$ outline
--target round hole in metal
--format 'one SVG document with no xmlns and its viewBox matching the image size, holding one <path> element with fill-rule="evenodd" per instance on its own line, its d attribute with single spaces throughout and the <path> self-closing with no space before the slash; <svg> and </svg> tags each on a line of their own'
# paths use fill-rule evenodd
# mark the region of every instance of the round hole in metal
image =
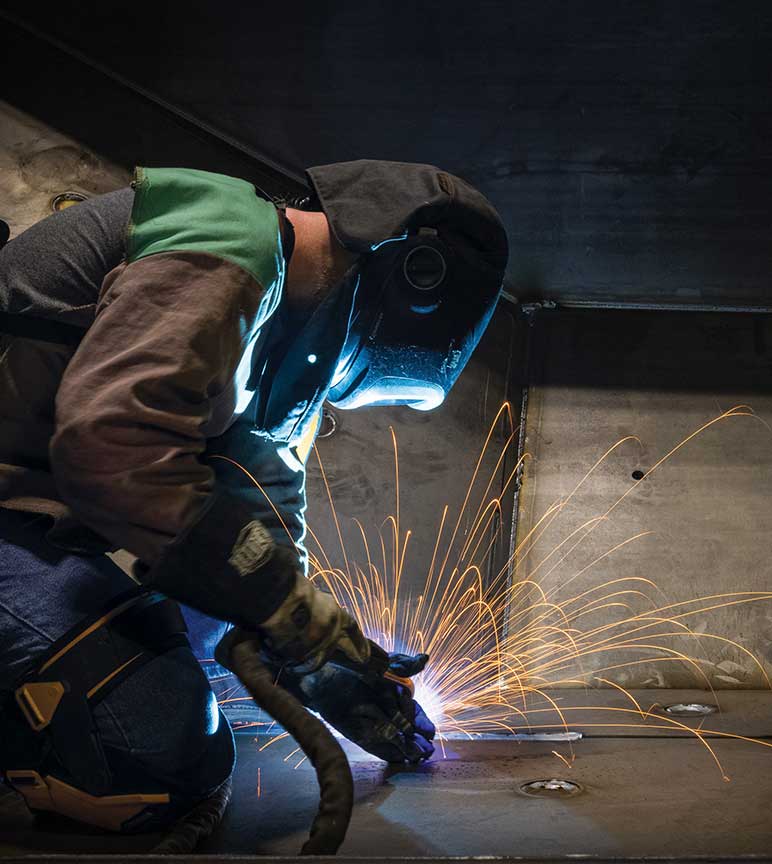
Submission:
<svg viewBox="0 0 772 864">
<path fill-rule="evenodd" d="M 69 191 L 58 194 L 54 197 L 51 203 L 52 210 L 55 212 L 63 211 L 69 207 L 87 200 L 87 196 L 78 192 Z"/>
<path fill-rule="evenodd" d="M 701 717 L 716 713 L 717 706 L 708 704 L 698 703 L 674 703 L 663 707 L 663 712 L 671 716 L 684 717 L 688 718 L 693 717 Z"/>
<path fill-rule="evenodd" d="M 561 779 L 553 778 L 531 781 L 520 786 L 520 791 L 526 795 L 538 797 L 563 798 L 576 796 L 582 792 L 583 788 L 577 783 Z"/>
<path fill-rule="evenodd" d="M 336 414 L 330 408 L 324 408 L 322 414 L 319 430 L 317 437 L 320 439 L 329 438 L 336 432 L 339 424 Z"/>
<path fill-rule="evenodd" d="M 643 472 L 639 470 L 636 470 L 632 472 L 632 478 L 637 481 L 641 480 L 645 477 L 644 472 Z"/>
</svg>

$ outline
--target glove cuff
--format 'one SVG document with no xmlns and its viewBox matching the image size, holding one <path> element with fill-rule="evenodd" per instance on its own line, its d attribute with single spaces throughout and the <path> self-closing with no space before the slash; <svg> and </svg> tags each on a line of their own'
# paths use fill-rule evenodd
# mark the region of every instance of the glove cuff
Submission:
<svg viewBox="0 0 772 864">
<path fill-rule="evenodd" d="M 152 568 L 139 568 L 136 572 L 141 581 L 205 613 L 251 629 L 272 616 L 286 599 L 296 582 L 300 569 L 299 557 L 296 551 L 276 544 L 265 526 L 251 515 L 250 508 L 226 492 L 215 492 L 198 520 L 170 544 Z"/>
<path fill-rule="evenodd" d="M 298 573 L 291 590 L 273 615 L 263 621 L 259 629 L 262 645 L 270 654 L 288 663 L 300 674 L 305 674 L 318 668 L 335 654 L 339 654 L 340 658 L 363 665 L 370 659 L 370 644 L 364 637 L 353 619 L 342 609 L 331 595 L 318 590 L 312 582 Z"/>
</svg>

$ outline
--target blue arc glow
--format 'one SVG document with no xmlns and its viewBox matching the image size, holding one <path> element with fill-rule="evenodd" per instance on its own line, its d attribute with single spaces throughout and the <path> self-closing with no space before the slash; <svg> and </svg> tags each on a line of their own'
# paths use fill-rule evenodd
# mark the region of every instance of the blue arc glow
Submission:
<svg viewBox="0 0 772 864">
<path fill-rule="evenodd" d="M 419 675 L 413 679 L 415 686 L 415 699 L 423 709 L 428 718 L 435 723 L 435 725 L 440 726 L 444 720 L 444 710 L 441 698 L 435 693 L 430 684 L 424 682 L 422 675 Z"/>
<path fill-rule="evenodd" d="M 212 736 L 218 731 L 220 719 L 220 713 L 218 703 L 214 693 L 210 691 L 206 707 L 206 726 L 205 735 Z"/>
<path fill-rule="evenodd" d="M 374 252 L 376 251 L 384 245 L 390 243 L 403 241 L 407 239 L 408 235 L 407 232 L 402 235 L 398 237 L 388 238 L 375 244 L 371 245 L 371 251 Z"/>
</svg>

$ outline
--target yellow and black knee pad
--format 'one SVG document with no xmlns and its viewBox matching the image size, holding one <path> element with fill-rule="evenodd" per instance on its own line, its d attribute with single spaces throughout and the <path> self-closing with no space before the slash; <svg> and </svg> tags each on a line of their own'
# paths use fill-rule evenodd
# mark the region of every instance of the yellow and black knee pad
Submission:
<svg viewBox="0 0 772 864">
<path fill-rule="evenodd" d="M 6 783 L 21 794 L 32 811 L 52 811 L 103 829 L 131 833 L 163 827 L 190 809 L 195 802 L 174 792 L 133 764 L 128 755 L 103 747 L 94 719 L 93 708 L 112 690 L 147 663 L 174 648 L 188 645 L 185 622 L 176 603 L 153 590 L 137 589 L 116 599 L 109 609 L 80 623 L 58 640 L 36 660 L 36 664 L 5 697 L 0 709 L 3 742 L 0 746 L 0 769 Z"/>
</svg>

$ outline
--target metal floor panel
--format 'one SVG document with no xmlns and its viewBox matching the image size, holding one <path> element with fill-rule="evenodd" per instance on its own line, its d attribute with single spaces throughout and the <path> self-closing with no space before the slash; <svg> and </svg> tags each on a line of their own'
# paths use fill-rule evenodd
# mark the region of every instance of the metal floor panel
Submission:
<svg viewBox="0 0 772 864">
<path fill-rule="evenodd" d="M 578 689 L 577 688 L 545 689 L 542 694 L 529 694 L 526 701 L 518 700 L 514 694 L 504 694 L 511 705 L 522 710 L 525 716 L 501 707 L 475 709 L 456 717 L 453 726 L 434 717 L 444 737 L 453 741 L 470 739 L 470 735 L 456 729 L 474 730 L 475 740 L 531 740 L 538 735 L 579 735 L 585 738 L 648 737 L 694 737 L 694 729 L 707 738 L 730 736 L 772 739 L 772 691 L 643 689 L 624 691 L 613 688 Z M 237 721 L 236 734 L 252 736 L 265 729 L 266 716 L 249 701 L 240 705 L 238 716 L 230 705 L 230 718 Z M 682 706 L 707 706 L 712 712 L 704 714 L 688 709 L 684 711 Z"/>
<path fill-rule="evenodd" d="M 450 742 L 444 755 L 419 768 L 396 770 L 350 751 L 356 790 L 355 813 L 341 855 L 363 858 L 434 856 L 520 856 L 538 858 L 582 855 L 616 857 L 709 855 L 713 858 L 764 854 L 772 850 L 772 749 L 767 745 L 734 741 L 712 742 L 729 783 L 705 746 L 695 739 L 595 739 L 578 742 L 573 748 L 575 758 L 570 769 L 552 752 L 557 745 L 546 743 L 515 744 L 501 741 Z M 201 854 L 296 855 L 306 835 L 319 796 L 312 771 L 307 762 L 296 769 L 297 755 L 285 761 L 295 746 L 283 740 L 261 752 L 252 737 L 238 738 L 239 762 L 231 808 L 215 836 L 201 847 Z M 6 855 L 61 853 L 138 853 L 149 849 L 153 839 L 76 834 L 53 819 L 33 832 L 31 820 L 11 795 L 0 798 L 0 853 Z M 528 797 L 519 790 L 528 780 L 566 778 L 583 786 L 583 793 L 563 800 Z M 571 749 L 559 744 L 560 754 L 571 763 Z M 259 766 L 261 795 L 256 795 Z"/>
</svg>

